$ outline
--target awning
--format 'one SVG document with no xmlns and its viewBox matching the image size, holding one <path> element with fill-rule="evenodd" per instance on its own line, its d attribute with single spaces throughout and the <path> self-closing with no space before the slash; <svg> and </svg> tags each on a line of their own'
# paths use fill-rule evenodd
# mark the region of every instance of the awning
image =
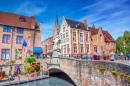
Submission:
<svg viewBox="0 0 130 86">
<path fill-rule="evenodd" d="M 42 48 L 40 47 L 33 47 L 33 53 L 42 53 Z"/>
</svg>

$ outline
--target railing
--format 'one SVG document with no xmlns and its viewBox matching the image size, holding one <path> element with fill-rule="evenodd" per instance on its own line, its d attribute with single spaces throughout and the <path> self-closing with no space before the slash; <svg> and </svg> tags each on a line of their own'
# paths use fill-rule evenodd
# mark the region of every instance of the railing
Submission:
<svg viewBox="0 0 130 86">
<path fill-rule="evenodd" d="M 49 71 L 44 71 L 40 70 L 42 71 L 36 72 L 36 71 L 31 73 L 27 73 L 29 74 L 25 73 L 17 75 L 9 76 L 2 79 L 0 79 L 1 82 L 0 85 L 4 85 L 17 84 L 26 82 L 31 81 L 38 80 L 39 79 L 48 78 L 49 76 Z M 3 82 L 2 83 L 2 81 L 3 81 Z"/>
</svg>

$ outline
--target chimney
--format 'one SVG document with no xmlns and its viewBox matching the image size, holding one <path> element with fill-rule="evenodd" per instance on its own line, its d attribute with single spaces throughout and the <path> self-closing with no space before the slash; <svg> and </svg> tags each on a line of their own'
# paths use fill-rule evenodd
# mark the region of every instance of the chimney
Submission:
<svg viewBox="0 0 130 86">
<path fill-rule="evenodd" d="M 34 29 L 35 29 L 35 16 L 31 16 L 31 28 Z"/>
<path fill-rule="evenodd" d="M 41 20 L 39 23 L 39 28 L 41 31 L 41 26 L 42 22 Z"/>
<path fill-rule="evenodd" d="M 84 23 L 86 27 L 87 25 L 87 20 L 84 20 Z"/>
</svg>

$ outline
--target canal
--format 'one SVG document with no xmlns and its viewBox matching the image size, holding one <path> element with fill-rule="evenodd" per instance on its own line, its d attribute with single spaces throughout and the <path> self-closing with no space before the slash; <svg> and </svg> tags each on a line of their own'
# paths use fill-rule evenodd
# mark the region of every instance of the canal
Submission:
<svg viewBox="0 0 130 86">
<path fill-rule="evenodd" d="M 75 84 L 73 82 L 66 74 L 62 73 L 57 73 L 49 75 L 51 76 L 51 77 L 47 79 L 44 79 L 36 81 L 26 83 L 22 84 L 14 85 L 12 86 L 75 86 Z"/>
</svg>

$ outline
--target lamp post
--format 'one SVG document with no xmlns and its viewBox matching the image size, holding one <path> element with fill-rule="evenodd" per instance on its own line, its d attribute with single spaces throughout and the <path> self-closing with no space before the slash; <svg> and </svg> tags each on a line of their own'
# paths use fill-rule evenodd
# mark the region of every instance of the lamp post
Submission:
<svg viewBox="0 0 130 86">
<path fill-rule="evenodd" d="M 91 35 L 90 38 L 91 42 L 92 40 L 92 53 L 93 51 L 93 40 Z"/>
</svg>

